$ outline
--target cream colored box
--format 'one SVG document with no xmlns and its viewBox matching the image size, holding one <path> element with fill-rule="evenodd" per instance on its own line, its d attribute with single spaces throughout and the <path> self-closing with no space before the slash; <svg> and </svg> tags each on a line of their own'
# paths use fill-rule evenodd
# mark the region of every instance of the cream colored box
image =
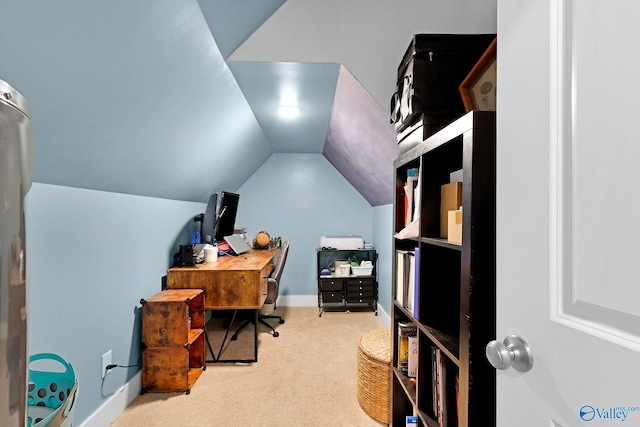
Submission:
<svg viewBox="0 0 640 427">
<path fill-rule="evenodd" d="M 453 182 L 441 186 L 440 234 L 440 238 L 447 238 L 448 234 L 448 211 L 459 209 L 462 204 L 462 182 Z"/>
<path fill-rule="evenodd" d="M 452 210 L 448 212 L 448 235 L 447 239 L 449 242 L 461 244 L 462 242 L 462 210 Z"/>
</svg>

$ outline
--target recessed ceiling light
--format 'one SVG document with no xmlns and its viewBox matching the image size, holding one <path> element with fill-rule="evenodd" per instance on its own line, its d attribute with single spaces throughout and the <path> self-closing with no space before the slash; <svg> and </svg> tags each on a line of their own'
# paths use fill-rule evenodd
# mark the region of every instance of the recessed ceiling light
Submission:
<svg viewBox="0 0 640 427">
<path fill-rule="evenodd" d="M 279 106 L 278 111 L 279 115 L 284 118 L 293 118 L 297 117 L 300 113 L 300 108 L 294 105 L 283 105 Z"/>
</svg>

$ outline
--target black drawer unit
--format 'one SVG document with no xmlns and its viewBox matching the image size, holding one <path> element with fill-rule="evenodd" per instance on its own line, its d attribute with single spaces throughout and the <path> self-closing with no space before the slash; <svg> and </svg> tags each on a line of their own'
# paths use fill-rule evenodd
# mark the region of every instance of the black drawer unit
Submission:
<svg viewBox="0 0 640 427">
<path fill-rule="evenodd" d="M 325 310 L 329 308 L 341 310 L 346 310 L 352 307 L 371 307 L 377 316 L 378 287 L 376 267 L 377 253 L 374 249 L 340 250 L 327 250 L 317 249 L 318 290 L 318 308 L 320 318 Z M 354 258 L 359 263 L 363 261 L 371 261 L 373 267 L 370 275 L 363 276 L 347 275 L 338 275 L 334 268 L 336 261 L 347 261 Z M 331 270 L 331 276 L 325 275 L 321 272 L 327 269 Z"/>
<path fill-rule="evenodd" d="M 322 292 L 321 294 L 321 298 L 323 303 L 342 303 L 344 298 L 344 293 L 342 292 Z"/>
<path fill-rule="evenodd" d="M 339 279 L 333 278 L 331 279 L 321 279 L 320 282 L 320 290 L 323 291 L 343 291 L 344 289 L 344 279 Z"/>
<path fill-rule="evenodd" d="M 377 285 L 374 279 L 361 279 L 346 279 L 346 301 L 351 304 L 366 303 L 372 303 L 377 296 Z"/>
<path fill-rule="evenodd" d="M 496 34 L 416 34 L 412 39 L 398 68 L 397 83 L 397 92 L 391 97 L 391 120 L 398 134 L 408 127 L 422 120 L 423 126 L 423 135 L 425 139 L 465 113 L 465 109 L 458 87 L 468 74 L 494 39 Z"/>
</svg>

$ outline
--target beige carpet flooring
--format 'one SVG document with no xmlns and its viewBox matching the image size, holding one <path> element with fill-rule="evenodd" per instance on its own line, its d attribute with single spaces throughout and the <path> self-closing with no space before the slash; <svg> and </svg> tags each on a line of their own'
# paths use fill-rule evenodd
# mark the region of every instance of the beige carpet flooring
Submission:
<svg viewBox="0 0 640 427">
<path fill-rule="evenodd" d="M 325 312 L 320 318 L 316 307 L 278 307 L 275 314 L 285 317 L 285 323 L 280 325 L 273 320 L 280 337 L 274 338 L 264 326 L 259 325 L 258 362 L 249 364 L 209 364 L 188 395 L 183 393 L 146 393 L 138 396 L 126 410 L 112 423 L 111 427 L 200 427 L 271 426 L 280 427 L 323 426 L 378 427 L 382 425 L 367 415 L 358 403 L 356 353 L 359 339 L 365 332 L 384 327 L 379 319 L 371 310 Z M 222 358 L 252 357 L 253 325 L 240 333 L 240 338 L 223 350 Z M 215 318 L 206 326 L 215 351 L 219 348 L 221 333 L 212 329 L 221 323 Z"/>
</svg>

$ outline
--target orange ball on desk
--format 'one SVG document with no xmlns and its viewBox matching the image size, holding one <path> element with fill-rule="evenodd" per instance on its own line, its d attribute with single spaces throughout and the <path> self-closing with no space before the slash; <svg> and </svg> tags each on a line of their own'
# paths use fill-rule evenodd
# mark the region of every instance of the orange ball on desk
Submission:
<svg viewBox="0 0 640 427">
<path fill-rule="evenodd" d="M 270 237 L 268 233 L 261 231 L 256 236 L 255 241 L 256 239 L 256 244 L 260 247 L 264 247 L 268 246 L 270 241 Z"/>
</svg>

